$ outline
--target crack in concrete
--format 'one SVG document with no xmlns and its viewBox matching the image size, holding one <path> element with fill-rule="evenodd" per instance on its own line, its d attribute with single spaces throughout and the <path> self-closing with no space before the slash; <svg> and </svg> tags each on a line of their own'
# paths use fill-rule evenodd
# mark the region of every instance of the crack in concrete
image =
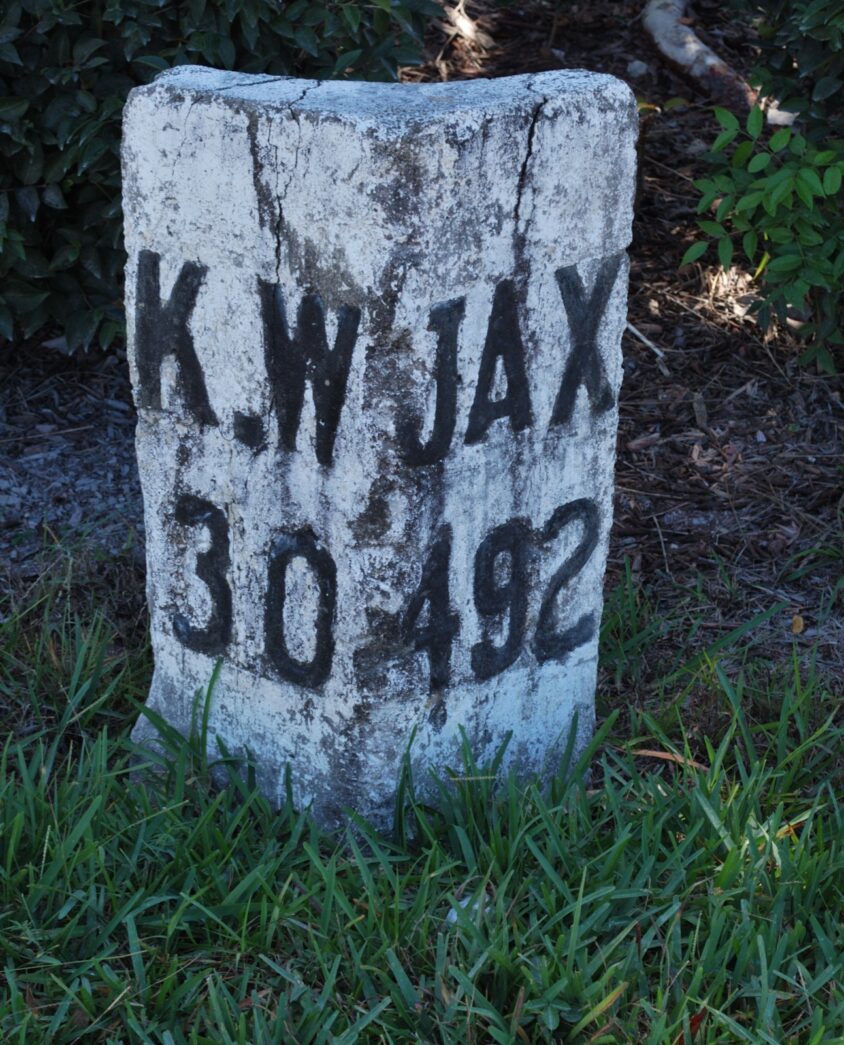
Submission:
<svg viewBox="0 0 844 1045">
<path fill-rule="evenodd" d="M 281 255 L 282 239 L 284 223 L 284 210 L 282 201 L 286 197 L 294 178 L 298 166 L 299 154 L 302 142 L 301 123 L 295 108 L 303 101 L 308 94 L 322 86 L 323 81 L 318 80 L 305 87 L 299 97 L 295 99 L 287 106 L 287 110 L 297 125 L 297 141 L 295 146 L 293 163 L 286 183 L 282 190 L 279 189 L 280 166 L 278 162 L 278 146 L 274 147 L 276 160 L 275 165 L 276 180 L 275 185 L 275 192 L 277 213 L 274 232 L 275 236 L 275 256 L 276 282 L 280 284 Z"/>
<path fill-rule="evenodd" d="M 549 99 L 543 96 L 541 100 L 532 110 L 530 124 L 528 128 L 526 150 L 520 169 L 517 184 L 516 200 L 514 208 L 513 215 L 517 230 L 520 221 L 522 200 L 527 180 L 528 169 L 533 153 L 534 140 L 537 124 L 543 109 Z"/>
<path fill-rule="evenodd" d="M 276 215 L 273 228 L 276 284 L 280 281 L 282 212 L 279 190 L 279 152 L 278 145 L 272 143 L 272 121 L 268 119 L 267 128 L 267 139 L 266 146 L 269 151 L 271 147 L 274 155 L 275 182 L 273 191 L 276 205 Z"/>
<path fill-rule="evenodd" d="M 189 104 L 182 128 L 182 134 L 171 169 L 170 181 L 171 185 L 175 181 L 176 169 L 181 158 L 183 148 L 187 141 L 188 137 L 188 126 L 191 115 L 194 108 L 198 102 L 198 98 L 194 98 Z"/>
<path fill-rule="evenodd" d="M 240 87 L 263 86 L 275 82 L 291 79 L 291 77 L 281 76 L 269 76 L 265 79 L 261 79 L 251 76 L 248 80 L 240 81 L 221 87 L 209 88 L 209 93 L 214 94 L 223 93 Z"/>
<path fill-rule="evenodd" d="M 207 92 L 211 96 L 242 87 L 251 86 L 261 86 L 282 80 L 291 79 L 288 77 L 274 76 L 259 80 L 254 77 L 227 85 L 223 87 L 209 88 Z M 188 125 L 193 108 L 202 100 L 198 91 L 189 103 L 188 109 L 182 128 L 182 136 L 171 169 L 171 184 L 175 179 L 175 171 L 181 157 L 182 151 L 188 137 Z M 175 91 L 181 88 L 165 80 L 163 86 Z"/>
</svg>

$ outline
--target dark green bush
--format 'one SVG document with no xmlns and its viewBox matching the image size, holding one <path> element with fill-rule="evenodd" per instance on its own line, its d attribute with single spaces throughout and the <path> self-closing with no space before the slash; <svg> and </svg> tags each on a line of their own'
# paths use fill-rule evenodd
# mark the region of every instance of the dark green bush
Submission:
<svg viewBox="0 0 844 1045">
<path fill-rule="evenodd" d="M 252 73 L 366 79 L 394 79 L 397 66 L 417 60 L 425 16 L 438 9 L 430 0 L 224 0 L 90 0 L 16 0 L 2 5 L 0 32 L 0 334 L 29 336 L 50 322 L 61 327 L 70 348 L 89 345 L 95 337 L 106 347 L 122 329 L 121 279 L 123 264 L 119 155 L 121 110 L 129 90 L 171 66 L 194 63 Z"/>
<path fill-rule="evenodd" d="M 836 371 L 835 356 L 844 344 L 844 129 L 844 0 L 777 0 L 773 3 L 745 5 L 760 14 L 761 63 L 753 78 L 765 94 L 778 100 L 780 108 L 795 113 L 794 126 L 766 129 L 762 112 L 755 107 L 742 127 L 735 115 L 724 110 L 715 110 L 722 129 L 709 154 L 714 176 L 695 182 L 702 194 L 698 211 L 708 215 L 698 223 L 710 242 L 716 243 L 719 260 L 726 269 L 733 261 L 735 244 L 740 241 L 742 254 L 752 266 L 760 295 L 755 308 L 763 327 L 773 318 L 806 317 L 800 331 L 808 342 L 800 361 L 815 361 L 830 374 Z M 700 241 L 686 251 L 684 264 L 703 256 L 709 244 Z"/>
<path fill-rule="evenodd" d="M 761 60 L 755 74 L 765 93 L 779 99 L 784 108 L 799 113 L 809 136 L 844 137 L 844 0 L 776 0 L 754 6 L 761 16 L 759 31 L 762 49 Z"/>
</svg>

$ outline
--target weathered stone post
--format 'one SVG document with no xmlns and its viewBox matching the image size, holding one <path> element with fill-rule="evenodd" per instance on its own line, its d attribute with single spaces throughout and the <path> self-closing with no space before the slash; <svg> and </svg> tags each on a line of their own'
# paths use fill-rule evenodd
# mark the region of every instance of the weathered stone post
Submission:
<svg viewBox="0 0 844 1045">
<path fill-rule="evenodd" d="M 609 527 L 635 165 L 636 109 L 627 86 L 608 76 L 574 71 L 430 86 L 327 83 L 234 74 L 193 67 L 174 70 L 132 93 L 126 109 L 123 144 L 129 346 L 139 416 L 137 446 L 144 494 L 155 675 L 148 704 L 182 731 L 189 730 L 197 696 L 222 662 L 210 709 L 209 749 L 252 754 L 265 793 L 281 802 L 289 763 L 296 797 L 332 826 L 347 805 L 383 824 L 389 819 L 400 766 L 414 728 L 411 763 L 423 794 L 429 767 L 454 766 L 463 728 L 479 760 L 488 757 L 512 733 L 504 765 L 529 773 L 555 767 L 577 712 L 578 747 L 592 729 L 598 629 Z M 141 720 L 135 736 L 147 740 L 151 727 Z"/>
</svg>

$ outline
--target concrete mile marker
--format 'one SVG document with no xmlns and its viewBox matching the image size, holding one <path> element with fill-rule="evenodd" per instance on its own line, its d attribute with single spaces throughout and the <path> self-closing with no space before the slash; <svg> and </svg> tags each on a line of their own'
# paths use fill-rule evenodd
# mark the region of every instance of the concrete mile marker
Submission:
<svg viewBox="0 0 844 1045">
<path fill-rule="evenodd" d="M 415 727 L 410 763 L 423 796 L 429 769 L 456 764 L 462 726 L 481 761 L 512 734 L 503 767 L 528 773 L 554 770 L 577 712 L 576 750 L 588 740 L 593 724 L 598 633 L 611 506 L 635 164 L 636 106 L 628 87 L 609 76 L 567 71 L 429 86 L 305 81 L 185 67 L 132 92 L 125 111 L 123 156 L 129 350 L 138 411 L 137 447 L 144 498 L 155 673 L 148 705 L 183 732 L 189 730 L 196 699 L 221 661 L 210 709 L 208 747 L 253 757 L 262 790 L 281 803 L 289 764 L 296 796 L 328 827 L 339 825 L 348 805 L 382 826 L 389 823 L 400 765 Z M 150 743 L 156 730 L 142 717 L 133 736 Z"/>
</svg>

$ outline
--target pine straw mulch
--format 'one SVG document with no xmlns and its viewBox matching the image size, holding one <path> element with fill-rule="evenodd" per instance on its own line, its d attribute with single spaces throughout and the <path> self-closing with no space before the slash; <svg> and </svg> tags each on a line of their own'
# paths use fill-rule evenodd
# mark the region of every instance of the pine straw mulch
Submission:
<svg viewBox="0 0 844 1045">
<path fill-rule="evenodd" d="M 785 328 L 764 335 L 748 314 L 751 277 L 734 269 L 728 273 L 703 265 L 677 271 L 684 250 L 696 237 L 694 180 L 707 170 L 702 154 L 717 132 L 709 100 L 661 61 L 639 22 L 642 2 L 500 4 L 490 0 L 463 3 L 431 30 L 426 65 L 403 72 L 406 81 L 451 80 L 581 67 L 611 73 L 629 82 L 641 103 L 640 172 L 633 241 L 629 312 L 630 328 L 624 339 L 625 366 L 616 475 L 617 494 L 607 589 L 624 577 L 641 582 L 653 611 L 697 629 L 692 648 L 700 648 L 781 602 L 784 607 L 753 633 L 762 657 L 777 663 L 790 657 L 794 639 L 803 652 L 816 647 L 819 664 L 839 680 L 844 663 L 844 617 L 842 613 L 844 432 L 841 382 L 796 364 L 801 347 Z M 719 3 L 697 2 L 695 30 L 719 54 L 745 74 L 753 62 L 753 33 Z M 643 653 L 654 668 L 676 659 L 677 627 Z"/>
</svg>

